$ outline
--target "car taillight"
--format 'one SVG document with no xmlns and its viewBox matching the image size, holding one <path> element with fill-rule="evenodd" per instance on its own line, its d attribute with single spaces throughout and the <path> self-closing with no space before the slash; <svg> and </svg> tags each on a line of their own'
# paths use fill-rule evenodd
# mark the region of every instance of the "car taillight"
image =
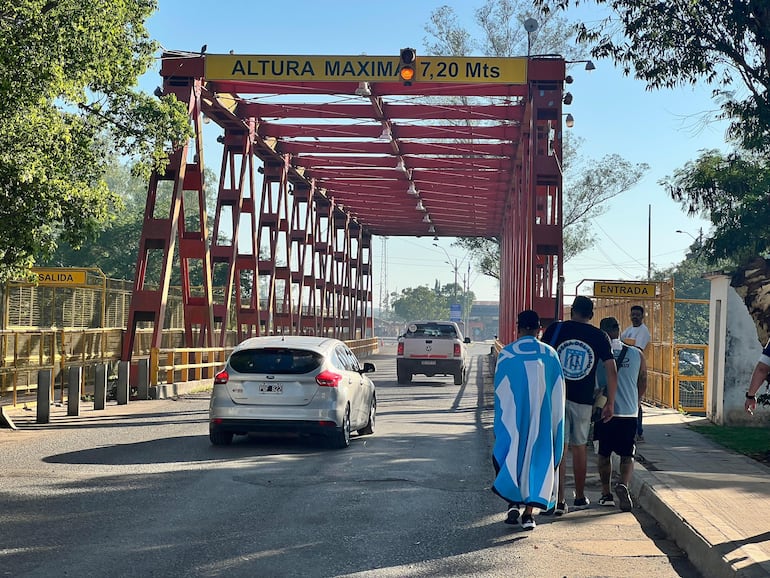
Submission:
<svg viewBox="0 0 770 578">
<path fill-rule="evenodd" d="M 397 355 L 404 355 L 404 344 L 403 342 L 399 342 L 397 348 Z"/>
<path fill-rule="evenodd" d="M 339 383 L 342 379 L 342 375 L 328 370 L 325 370 L 316 376 L 316 381 L 319 386 L 326 387 L 338 387 Z"/>
<path fill-rule="evenodd" d="M 455 343 L 454 346 L 454 356 L 456 357 L 460 357 L 461 355 L 461 346 L 459 343 Z"/>
<path fill-rule="evenodd" d="M 215 375 L 214 380 L 214 384 L 225 384 L 227 383 L 229 379 L 229 375 L 227 371 L 226 370 L 222 370 Z"/>
</svg>

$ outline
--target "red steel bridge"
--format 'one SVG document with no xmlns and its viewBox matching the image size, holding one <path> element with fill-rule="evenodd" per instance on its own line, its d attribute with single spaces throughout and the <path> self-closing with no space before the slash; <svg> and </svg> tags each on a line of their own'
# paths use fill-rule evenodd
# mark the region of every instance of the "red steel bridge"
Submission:
<svg viewBox="0 0 770 578">
<path fill-rule="evenodd" d="M 408 48 L 393 56 L 310 56 L 165 53 L 162 59 L 163 84 L 155 94 L 173 94 L 188 106 L 194 137 L 173 151 L 166 173 L 153 175 L 149 187 L 123 359 L 130 360 L 138 325 L 153 326 L 152 347 L 160 347 L 172 267 L 178 262 L 181 278 L 187 347 L 223 347 L 227 328 L 237 325 L 238 338 L 272 333 L 329 335 L 343 339 L 366 338 L 372 319 L 372 237 L 379 236 L 493 237 L 501 242 L 500 338 L 504 343 L 514 338 L 516 312 L 533 307 L 547 321 L 558 317 L 562 303 L 562 118 L 566 65 L 562 56 L 508 58 L 419 56 Z M 222 145 L 214 220 L 210 238 L 204 191 L 204 123 L 215 123 L 222 130 L 216 140 Z M 414 74 L 405 81 L 401 71 Z"/>
</svg>

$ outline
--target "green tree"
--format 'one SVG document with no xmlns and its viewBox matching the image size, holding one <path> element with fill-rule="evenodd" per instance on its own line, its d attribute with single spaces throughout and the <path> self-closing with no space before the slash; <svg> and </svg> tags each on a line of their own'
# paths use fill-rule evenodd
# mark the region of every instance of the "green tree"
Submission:
<svg viewBox="0 0 770 578">
<path fill-rule="evenodd" d="M 709 219 L 713 225 L 713 235 L 704 241 L 703 254 L 713 263 L 726 260 L 735 265 L 743 264 L 758 256 L 770 253 L 770 231 L 766 228 L 770 218 L 770 203 L 767 198 L 770 187 L 770 164 L 765 156 L 754 152 L 737 152 L 727 155 L 715 150 L 703 151 L 696 161 L 689 162 L 672 176 L 661 181 L 673 198 L 681 202 L 683 208 L 692 214 L 699 214 Z"/>
<path fill-rule="evenodd" d="M 109 219 L 118 201 L 105 182 L 104 172 L 109 160 L 121 155 L 136 159 L 146 175 L 150 167 L 162 168 L 171 144 L 182 142 L 191 134 L 186 108 L 170 96 L 159 100 L 131 89 L 152 63 L 156 44 L 149 39 L 144 23 L 157 6 L 153 0 L 113 0 L 107 8 L 100 0 L 15 0 L 0 7 L 0 114 L 0 281 L 25 277 L 31 264 L 49 258 L 61 239 L 78 248 L 84 240 L 92 238 Z"/>
<path fill-rule="evenodd" d="M 562 54 L 567 60 L 581 58 L 580 49 L 574 46 L 574 27 L 552 10 L 539 23 L 538 29 L 530 35 L 523 29 L 523 21 L 537 15 L 531 3 L 523 0 L 488 0 L 474 13 L 479 32 L 478 39 L 460 24 L 453 9 L 445 5 L 435 10 L 426 29 L 430 37 L 425 40 L 426 49 L 432 54 L 447 55 L 467 55 L 479 50 L 488 56 L 506 57 L 525 54 Z M 563 215 L 564 259 L 568 260 L 593 246 L 597 240 L 591 228 L 591 221 L 606 211 L 608 201 L 629 189 L 640 180 L 649 167 L 646 163 L 633 164 L 616 154 L 608 155 L 598 160 L 581 157 L 579 153 L 583 140 L 568 133 L 564 136 L 562 166 L 564 173 Z M 483 274 L 499 280 L 500 252 L 500 238 L 458 238 L 455 245 L 472 252 L 475 267 Z"/>
<path fill-rule="evenodd" d="M 464 309 L 471 306 L 475 298 L 473 292 L 464 292 L 459 286 L 453 283 L 432 289 L 426 285 L 413 288 L 406 288 L 401 291 L 400 295 L 395 293 L 391 294 L 391 303 L 394 315 L 399 319 L 405 321 L 412 321 L 421 319 L 430 320 L 448 320 L 450 316 L 450 304 L 454 302 L 455 295 Z"/>
<path fill-rule="evenodd" d="M 714 95 L 721 106 L 724 116 L 732 120 L 729 132 L 745 149 L 766 151 L 770 146 L 770 75 L 768 41 L 770 37 L 770 4 L 765 0 L 717 0 L 706 2 L 686 0 L 560 0 L 534 0 L 534 5 L 549 17 L 555 10 L 586 4 L 606 6 L 607 13 L 604 19 L 578 25 L 577 41 L 591 46 L 591 55 L 595 58 L 611 58 L 625 73 L 646 81 L 650 89 L 668 88 L 705 81 L 715 86 Z"/>
<path fill-rule="evenodd" d="M 702 277 L 704 273 L 711 269 L 710 262 L 703 252 L 702 237 L 699 237 L 692 245 L 684 260 L 679 264 L 665 269 L 653 270 L 652 275 L 652 280 L 666 280 L 673 279 L 674 283 L 675 295 L 677 299 L 709 299 L 710 293 L 710 282 Z M 704 344 L 708 342 L 709 314 L 708 305 L 693 303 L 675 303 L 675 314 L 674 335 L 676 343 Z"/>
</svg>

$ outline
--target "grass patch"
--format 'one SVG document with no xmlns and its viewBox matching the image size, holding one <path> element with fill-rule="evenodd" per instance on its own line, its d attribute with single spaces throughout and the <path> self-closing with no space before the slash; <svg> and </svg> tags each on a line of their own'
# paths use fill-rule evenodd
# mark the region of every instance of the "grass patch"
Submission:
<svg viewBox="0 0 770 578">
<path fill-rule="evenodd" d="M 755 459 L 766 459 L 770 450 L 770 429 L 766 428 L 744 427 L 728 427 L 711 424 L 709 425 L 689 425 L 691 429 L 707 437 L 728 449 L 746 455 Z"/>
</svg>

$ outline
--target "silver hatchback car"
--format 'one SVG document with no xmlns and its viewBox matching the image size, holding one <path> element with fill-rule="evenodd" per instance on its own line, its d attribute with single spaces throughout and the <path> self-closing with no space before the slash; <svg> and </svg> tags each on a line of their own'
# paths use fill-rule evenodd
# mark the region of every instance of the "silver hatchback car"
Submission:
<svg viewBox="0 0 770 578">
<path fill-rule="evenodd" d="M 212 445 L 226 445 L 231 443 L 234 435 L 262 432 L 285 432 L 326 436 L 331 447 L 342 448 L 349 446 L 351 431 L 357 431 L 359 435 L 373 434 L 376 410 L 375 386 L 366 374 L 376 370 L 372 363 L 361 363 L 345 343 L 337 339 L 305 336 L 269 336 L 246 339 L 233 350 L 224 369 L 215 376 L 209 411 L 209 435 Z"/>
</svg>

